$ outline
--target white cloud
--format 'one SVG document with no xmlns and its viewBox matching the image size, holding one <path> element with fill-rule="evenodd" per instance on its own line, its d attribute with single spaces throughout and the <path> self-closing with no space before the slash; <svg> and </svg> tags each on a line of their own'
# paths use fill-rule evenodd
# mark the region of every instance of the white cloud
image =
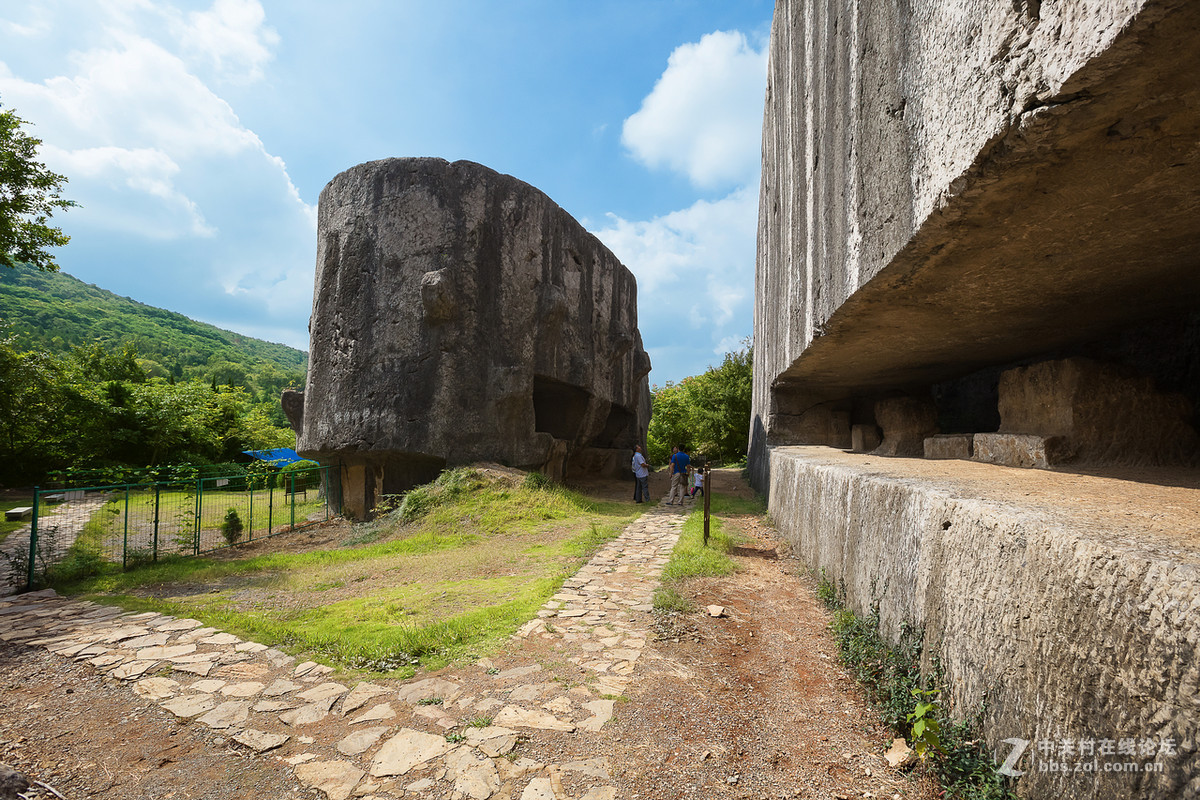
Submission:
<svg viewBox="0 0 1200 800">
<path fill-rule="evenodd" d="M 272 50 L 279 42 L 279 35 L 265 24 L 266 14 L 257 0 L 216 0 L 209 11 L 189 13 L 181 37 L 185 51 L 210 62 L 222 78 L 237 83 L 248 83 L 262 78 L 264 65 L 272 58 Z"/>
<path fill-rule="evenodd" d="M 94 193 L 95 203 L 83 200 L 81 213 L 90 216 L 92 207 L 100 203 L 106 225 L 131 232 L 139 232 L 151 238 L 174 238 L 186 235 L 205 237 L 213 236 L 216 232 L 206 221 L 198 207 L 175 187 L 174 180 L 180 170 L 179 165 L 167 154 L 151 148 L 129 149 L 109 146 L 66 151 L 53 146 L 43 147 L 44 158 L 64 174 L 71 176 L 75 184 L 108 185 L 121 184 L 133 192 L 148 195 L 141 203 L 115 205 L 102 193 Z M 142 205 L 153 205 L 154 209 L 146 209 Z"/>
<path fill-rule="evenodd" d="M 693 353 L 716 352 L 728 341 L 740 342 L 751 329 L 757 211 L 757 185 L 740 188 L 718 201 L 699 200 L 688 208 L 646 221 L 629 221 L 610 214 L 608 227 L 593 231 L 637 277 L 639 297 L 639 326 L 652 355 L 656 349 L 664 359 L 687 371 L 666 376 L 673 381 L 705 369 L 706 363 L 685 364 L 678 359 L 684 351 L 672 345 L 691 344 Z"/>
<path fill-rule="evenodd" d="M 691 206 L 643 221 L 627 220 L 610 213 L 606 227 L 595 232 L 637 277 L 639 290 L 639 323 L 647 348 L 656 364 L 655 381 L 676 380 L 702 371 L 713 362 L 707 354 L 721 355 L 739 347 L 752 328 L 762 109 L 766 80 L 766 48 L 754 49 L 739 31 L 709 33 L 698 42 L 679 46 L 671 55 L 666 69 L 637 112 L 625 120 L 622 141 L 635 158 L 650 168 L 665 167 L 683 174 L 701 189 L 723 188 L 728 194 L 716 200 L 698 199 Z"/>
<path fill-rule="evenodd" d="M 752 274 L 757 218 L 757 186 L 740 188 L 718 201 L 698 200 L 688 208 L 646 221 L 630 221 L 613 214 L 608 214 L 609 226 L 593 232 L 637 275 L 640 291 L 653 294 L 672 285 L 702 278 L 706 287 L 715 279 L 717 284 L 728 284 L 721 276 Z"/>
<path fill-rule="evenodd" d="M 43 36 L 51 30 L 51 19 L 47 10 L 41 7 L 24 8 L 27 17 L 23 20 L 18 20 L 7 18 L 0 18 L 0 34 L 29 38 L 37 38 Z"/>
<path fill-rule="evenodd" d="M 639 161 L 653 168 L 666 167 L 686 175 L 696 187 L 711 188 L 745 185 L 755 180 L 759 169 L 763 99 L 765 91 L 767 54 L 765 47 L 756 51 L 741 32 L 717 32 L 703 36 L 699 42 L 679 46 L 670 56 L 667 68 L 637 112 L 625 120 L 621 141 Z"/>
<path fill-rule="evenodd" d="M 304 325 L 311 305 L 311 277 L 316 209 L 303 201 L 282 159 L 268 151 L 260 137 L 246 126 L 217 88 L 219 80 L 241 81 L 261 77 L 279 37 L 266 26 L 262 8 L 256 0 L 215 0 L 206 11 L 186 13 L 173 4 L 140 0 L 65 0 L 52 4 L 54 22 L 74 38 L 66 40 L 53 30 L 44 51 L 53 57 L 0 64 L 0 94 L 6 107 L 16 108 L 44 144 L 41 155 L 50 168 L 69 177 L 65 195 L 81 205 L 54 220 L 73 240 L 59 258 L 67 272 L 104 271 L 115 282 L 105 287 L 130 293 L 130 281 L 147 289 L 139 298 L 226 327 L 251 328 L 305 347 Z M 170 295 L 162 286 L 188 286 L 185 295 Z M 67 24 L 68 19 L 87 16 L 87 25 Z M 16 74 L 17 63 L 34 74 Z M 174 280 L 147 280 L 153 275 Z"/>
</svg>

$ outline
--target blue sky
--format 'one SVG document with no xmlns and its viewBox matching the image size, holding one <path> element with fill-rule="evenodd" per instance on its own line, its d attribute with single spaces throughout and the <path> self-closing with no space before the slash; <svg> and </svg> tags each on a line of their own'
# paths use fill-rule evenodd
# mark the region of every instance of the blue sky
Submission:
<svg viewBox="0 0 1200 800">
<path fill-rule="evenodd" d="M 0 103 L 29 121 L 49 167 L 69 177 L 67 196 L 82 205 L 54 219 L 73 240 L 56 254 L 62 270 L 102 288 L 232 330 L 307 350 L 315 252 L 315 211 L 319 192 L 334 175 L 361 162 L 387 157 L 426 156 L 473 160 L 539 187 L 605 242 L 638 278 L 640 326 L 657 385 L 701 372 L 752 333 L 754 257 L 766 53 L 773 3 L 764 0 L 401 0 L 37 0 L 0 6 Z"/>
</svg>

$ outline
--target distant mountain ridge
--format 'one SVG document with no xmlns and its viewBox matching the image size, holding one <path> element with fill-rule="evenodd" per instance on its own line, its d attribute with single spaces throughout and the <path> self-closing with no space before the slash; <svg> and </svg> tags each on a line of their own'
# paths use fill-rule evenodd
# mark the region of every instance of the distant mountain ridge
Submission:
<svg viewBox="0 0 1200 800">
<path fill-rule="evenodd" d="M 25 266 L 12 269 L 0 268 L 0 322 L 7 326 L 20 350 L 42 350 L 61 356 L 76 346 L 98 342 L 112 350 L 130 342 L 137 350 L 140 363 L 152 377 L 213 379 L 216 383 L 266 388 L 268 384 L 302 384 L 307 365 L 307 353 L 294 348 L 246 336 L 191 319 L 181 314 L 144 304 L 84 282 L 66 273 L 46 273 Z M 277 380 L 259 380 L 264 372 Z"/>
</svg>

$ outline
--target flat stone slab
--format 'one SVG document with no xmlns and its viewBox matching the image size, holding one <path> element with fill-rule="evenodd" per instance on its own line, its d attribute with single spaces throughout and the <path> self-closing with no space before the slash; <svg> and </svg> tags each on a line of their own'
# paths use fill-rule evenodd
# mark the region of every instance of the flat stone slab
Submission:
<svg viewBox="0 0 1200 800">
<path fill-rule="evenodd" d="M 196 681 L 189 688 L 193 691 L 207 694 L 211 694 L 220 691 L 226 685 L 226 681 L 214 679 Z"/>
<path fill-rule="evenodd" d="M 293 727 L 315 723 L 328 716 L 335 698 L 329 698 L 319 702 L 309 703 L 291 711 L 280 714 L 279 719 L 283 723 Z"/>
<path fill-rule="evenodd" d="M 193 663 L 177 663 L 173 664 L 173 669 L 176 670 L 205 677 L 211 672 L 214 667 L 216 662 L 212 661 L 202 661 Z"/>
<path fill-rule="evenodd" d="M 278 697 L 289 693 L 301 688 L 301 684 L 281 679 L 273 682 L 263 690 L 262 696 L 268 698 Z"/>
<path fill-rule="evenodd" d="M 154 646 L 138 650 L 135 658 L 147 660 L 169 660 L 193 654 L 197 648 L 193 643 L 187 645 L 165 646 Z"/>
<path fill-rule="evenodd" d="M 467 747 L 460 747 L 449 754 L 446 758 L 447 773 L 454 781 L 454 791 L 456 795 L 474 800 L 486 800 L 499 790 L 501 782 L 497 768 L 491 759 L 480 756 Z"/>
<path fill-rule="evenodd" d="M 398 699 L 407 703 L 416 704 L 423 700 L 428 700 L 437 698 L 448 699 L 460 693 L 461 687 L 456 683 L 438 678 L 431 678 L 421 680 L 400 688 L 396 694 Z"/>
<path fill-rule="evenodd" d="M 149 629 L 142 626 L 127 626 L 110 631 L 103 637 L 102 641 L 110 644 L 149 635 Z"/>
<path fill-rule="evenodd" d="M 170 640 L 170 636 L 165 633 L 156 633 L 146 636 L 122 642 L 121 646 L 125 648 L 138 650 L 146 648 L 166 645 Z"/>
<path fill-rule="evenodd" d="M 361 714 L 350 722 L 351 725 L 394 718 L 397 715 L 390 703 L 382 703 L 371 708 Z"/>
<path fill-rule="evenodd" d="M 163 677 L 153 677 L 140 680 L 134 684 L 134 691 L 141 696 L 151 700 L 158 701 L 173 697 L 180 690 L 180 684 L 176 681 Z"/>
<path fill-rule="evenodd" d="M 216 645 L 227 645 L 240 643 L 242 640 L 238 637 L 232 634 L 226 633 L 219 633 L 200 639 L 199 644 Z"/>
<path fill-rule="evenodd" d="M 520 800 L 557 800 L 558 795 L 555 792 L 550 779 L 542 777 L 532 779 L 520 796 Z"/>
<path fill-rule="evenodd" d="M 202 627 L 203 623 L 197 620 L 191 619 L 174 619 L 159 625 L 154 626 L 156 630 L 166 632 L 178 632 L 194 630 L 196 628 Z"/>
<path fill-rule="evenodd" d="M 385 743 L 373 759 L 369 772 L 374 777 L 385 777 L 405 774 L 415 767 L 421 765 L 450 751 L 453 747 L 446 741 L 444 736 L 429 734 L 419 731 L 405 728 Z"/>
<path fill-rule="evenodd" d="M 232 737 L 233 741 L 243 745 L 258 753 L 263 753 L 281 746 L 291 738 L 284 734 L 275 734 L 254 729 L 244 729 Z"/>
<path fill-rule="evenodd" d="M 132 661 L 121 665 L 113 669 L 109 674 L 113 677 L 122 680 L 133 680 L 139 678 L 159 662 L 151 660 L 146 661 Z"/>
<path fill-rule="evenodd" d="M 365 682 L 360 682 L 350 692 L 343 701 L 341 713 L 346 714 L 361 707 L 374 698 L 390 693 L 390 689 Z"/>
<path fill-rule="evenodd" d="M 252 705 L 252 711 L 259 713 L 274 713 L 296 709 L 300 703 L 295 701 L 281 700 L 261 700 Z"/>
<path fill-rule="evenodd" d="M 387 727 L 377 726 L 356 731 L 347 736 L 337 744 L 337 750 L 344 755 L 353 756 L 361 754 L 375 745 L 389 729 Z"/>
<path fill-rule="evenodd" d="M 498 725 L 505 726 L 528 727 L 537 729 L 570 732 L 576 731 L 576 727 L 573 723 L 559 719 L 551 714 L 545 712 L 525 709 L 515 706 L 507 705 L 496 716 L 493 722 Z"/>
<path fill-rule="evenodd" d="M 258 694 L 264 687 L 263 683 L 250 681 L 227 685 L 221 688 L 220 693 L 226 696 L 246 698 Z"/>
<path fill-rule="evenodd" d="M 367 772 L 350 763 L 345 761 L 315 761 L 308 763 L 300 764 L 295 767 L 296 776 L 300 781 L 325 793 L 329 800 L 347 800 Z"/>
<path fill-rule="evenodd" d="M 491 758 L 498 758 L 506 755 L 514 749 L 517 743 L 518 735 L 516 731 L 500 726 L 493 725 L 481 729 L 477 728 L 468 729 L 465 742 Z"/>
<path fill-rule="evenodd" d="M 579 727 L 586 731 L 597 732 L 612 718 L 615 702 L 614 700 L 596 700 L 584 703 L 582 707 L 592 713 L 592 717 L 582 722 Z"/>
<path fill-rule="evenodd" d="M 162 707 L 179 718 L 188 719 L 201 715 L 213 709 L 217 703 L 208 695 L 189 695 L 182 697 L 177 697 L 162 703 Z"/>
<path fill-rule="evenodd" d="M 327 700 L 333 700 L 348 692 L 348 687 L 338 683 L 325 683 L 303 692 L 298 695 L 299 698 L 310 702 L 321 702 Z"/>
<path fill-rule="evenodd" d="M 210 711 L 197 718 L 197 721 L 215 729 L 225 729 L 240 725 L 248 719 L 250 708 L 250 703 L 243 701 L 228 701 L 220 704 Z"/>
</svg>

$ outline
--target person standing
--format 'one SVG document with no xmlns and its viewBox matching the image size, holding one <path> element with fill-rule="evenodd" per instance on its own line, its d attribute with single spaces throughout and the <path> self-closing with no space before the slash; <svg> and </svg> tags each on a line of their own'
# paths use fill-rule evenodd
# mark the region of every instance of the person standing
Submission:
<svg viewBox="0 0 1200 800">
<path fill-rule="evenodd" d="M 694 499 L 697 493 L 703 496 L 704 494 L 704 474 L 702 469 L 696 468 L 694 471 L 694 483 L 691 492 L 691 497 Z"/>
<path fill-rule="evenodd" d="M 640 503 L 649 500 L 649 491 L 648 482 L 649 470 L 640 445 L 635 445 L 632 461 L 632 468 L 635 478 L 634 503 Z"/>
<path fill-rule="evenodd" d="M 680 499 L 677 505 L 683 505 L 687 492 L 686 484 L 688 467 L 690 459 L 681 443 L 673 448 L 673 454 L 670 459 L 671 469 L 671 485 L 668 500 L 668 505 L 673 505 L 677 491 Z"/>
</svg>

